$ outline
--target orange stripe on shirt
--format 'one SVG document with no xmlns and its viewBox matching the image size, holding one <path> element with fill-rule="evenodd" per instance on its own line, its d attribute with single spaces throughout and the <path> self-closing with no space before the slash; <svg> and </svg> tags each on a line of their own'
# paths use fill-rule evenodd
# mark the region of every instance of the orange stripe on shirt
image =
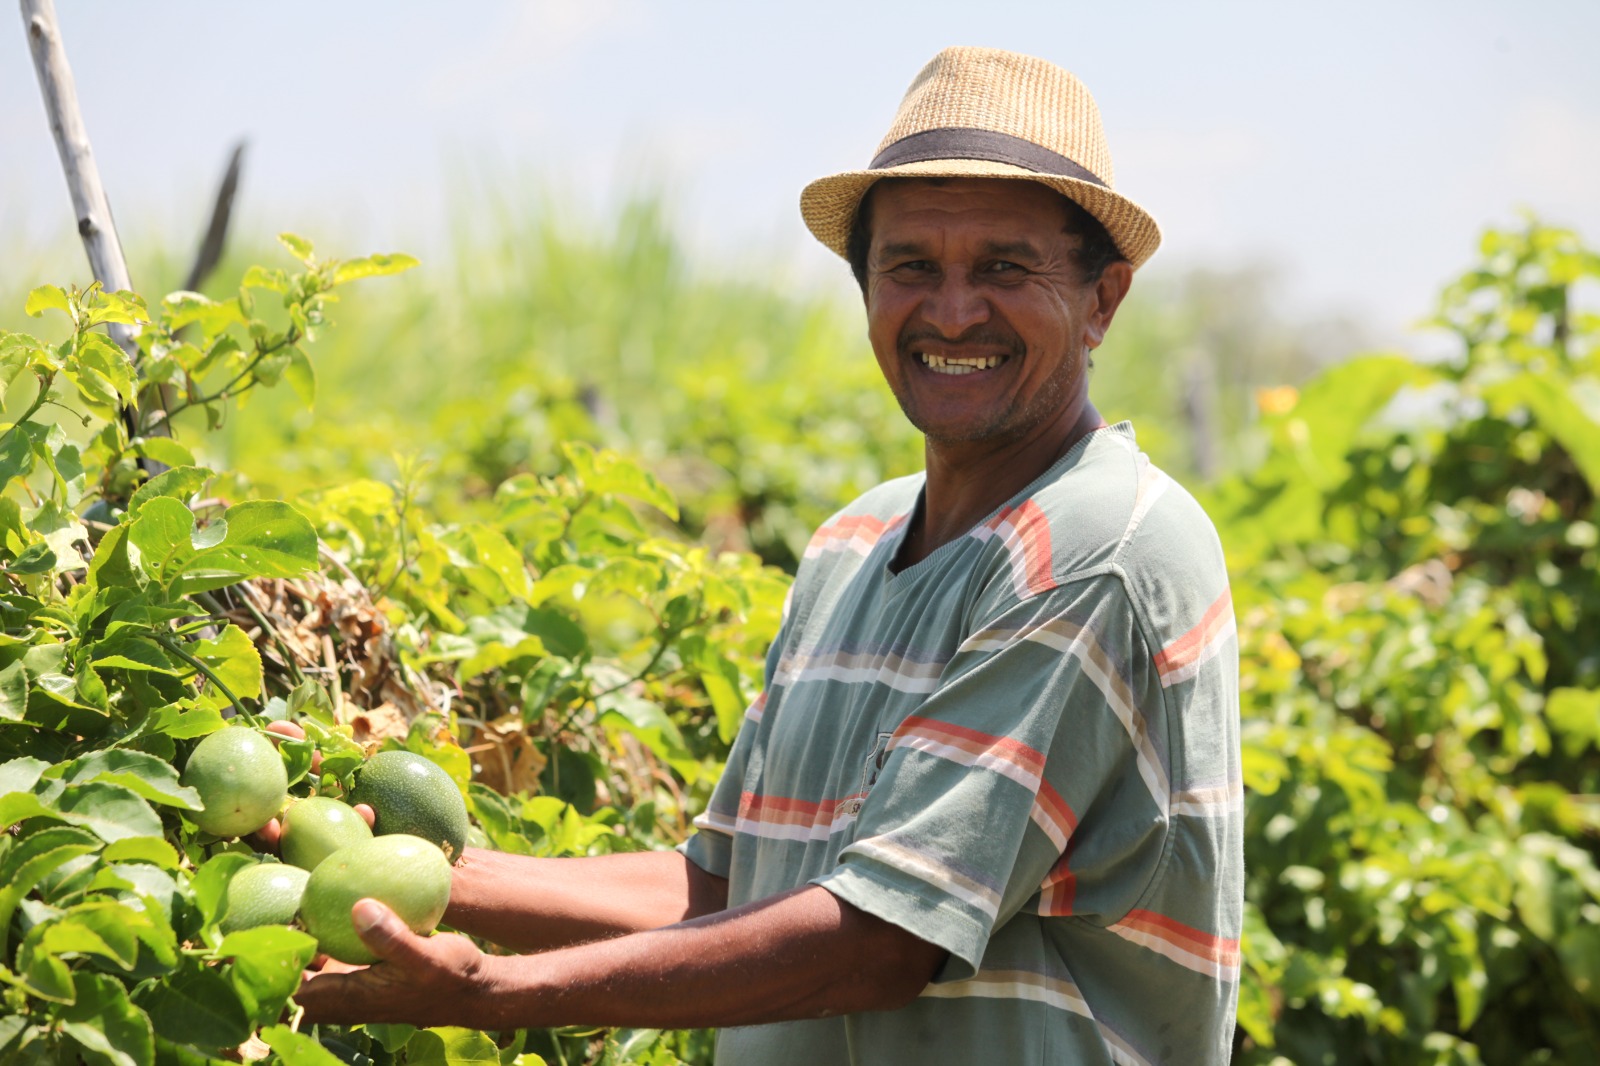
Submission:
<svg viewBox="0 0 1600 1066">
<path fill-rule="evenodd" d="M 870 515 L 851 516 L 847 515 L 834 522 L 818 528 L 805 549 L 804 556 L 810 558 L 828 551 L 856 550 L 864 554 L 886 533 L 900 525 L 904 520 L 904 516 L 896 516 L 886 521 Z"/>
<path fill-rule="evenodd" d="M 1134 910 L 1113 926 L 1139 931 L 1223 966 L 1238 966 L 1240 958 L 1238 940 L 1216 936 L 1182 923 L 1168 916 L 1146 910 Z"/>
<path fill-rule="evenodd" d="M 1037 594 L 1055 587 L 1051 565 L 1052 548 L 1048 521 L 1042 509 L 1031 499 L 1016 508 L 1003 511 L 989 523 L 989 527 L 1003 538 L 1011 558 L 1014 583 L 1020 593 Z"/>
<path fill-rule="evenodd" d="M 1041 777 L 1046 760 L 1040 752 L 1010 737 L 992 735 L 969 728 L 919 716 L 910 716 L 904 719 L 887 746 L 891 749 L 905 745 L 909 739 L 926 738 L 958 750 L 971 757 L 968 766 L 985 756 L 1011 764 L 1031 777 Z"/>
<path fill-rule="evenodd" d="M 1059 851 L 1065 850 L 1077 825 L 1077 817 L 1068 804 L 1050 784 L 1042 781 L 1035 798 L 1035 803 L 1030 815 L 1031 819 L 1048 836 Z"/>
<path fill-rule="evenodd" d="M 1159 674 L 1165 676 L 1194 662 L 1214 639 L 1229 630 L 1232 617 L 1231 590 L 1226 588 L 1207 610 L 1200 621 L 1190 630 L 1167 645 L 1156 655 L 1154 660 Z"/>
</svg>

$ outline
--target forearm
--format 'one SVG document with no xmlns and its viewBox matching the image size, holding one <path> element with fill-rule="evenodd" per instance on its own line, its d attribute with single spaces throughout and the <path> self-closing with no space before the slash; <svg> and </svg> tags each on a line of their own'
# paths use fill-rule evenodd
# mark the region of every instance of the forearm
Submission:
<svg viewBox="0 0 1600 1066">
<path fill-rule="evenodd" d="M 501 1029 L 579 1024 L 682 1028 L 753 1024 L 897 1007 L 912 1000 L 933 976 L 946 953 L 899 928 L 845 904 L 822 887 L 808 886 L 728 911 L 673 926 L 534 955 L 486 957 L 457 937 L 431 948 L 421 939 L 410 952 L 435 951 L 442 959 L 425 982 L 410 976 L 420 971 L 386 962 L 356 973 L 315 978 L 299 994 L 309 1020 L 333 1022 L 386 1021 Z"/>
<path fill-rule="evenodd" d="M 581 858 L 539 859 L 469 848 L 453 873 L 450 905 L 444 922 L 516 952 L 534 952 L 662 927 L 719 911 L 726 906 L 727 882 L 709 875 L 676 852 L 643 852 Z"/>
</svg>

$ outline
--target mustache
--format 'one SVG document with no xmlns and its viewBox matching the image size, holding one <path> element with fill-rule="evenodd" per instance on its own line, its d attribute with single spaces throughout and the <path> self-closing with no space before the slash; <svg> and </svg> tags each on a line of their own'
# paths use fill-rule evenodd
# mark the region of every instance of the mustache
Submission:
<svg viewBox="0 0 1600 1066">
<path fill-rule="evenodd" d="M 907 326 L 900 334 L 897 340 L 898 354 L 908 356 L 927 342 L 942 345 L 972 346 L 1003 349 L 1008 355 L 1021 356 L 1025 351 L 1025 344 L 1014 332 L 988 323 L 973 327 L 955 338 L 947 337 L 937 330 L 926 326 Z"/>
</svg>

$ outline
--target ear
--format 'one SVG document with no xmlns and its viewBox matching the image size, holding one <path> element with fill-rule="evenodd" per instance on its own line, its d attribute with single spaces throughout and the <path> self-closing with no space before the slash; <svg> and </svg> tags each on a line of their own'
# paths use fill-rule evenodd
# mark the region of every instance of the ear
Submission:
<svg viewBox="0 0 1600 1066">
<path fill-rule="evenodd" d="M 1084 342 L 1089 348 L 1096 348 L 1101 345 L 1117 310 L 1130 289 L 1133 278 L 1133 269 L 1127 261 L 1120 260 L 1107 267 L 1093 286 L 1093 303 L 1085 323 Z"/>
</svg>

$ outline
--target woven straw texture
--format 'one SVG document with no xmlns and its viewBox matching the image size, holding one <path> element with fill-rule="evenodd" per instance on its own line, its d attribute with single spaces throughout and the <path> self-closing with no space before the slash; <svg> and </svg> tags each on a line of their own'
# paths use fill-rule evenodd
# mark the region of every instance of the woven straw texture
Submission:
<svg viewBox="0 0 1600 1066">
<path fill-rule="evenodd" d="M 873 155 L 912 134 L 939 129 L 977 129 L 1009 134 L 1069 158 L 1099 178 L 1105 187 L 1073 177 L 1043 174 L 1010 164 L 967 159 L 931 160 L 876 170 L 851 171 L 820 179 L 807 186 L 801 197 L 801 212 L 810 230 L 824 245 L 844 257 L 849 231 L 862 196 L 874 182 L 885 177 L 981 177 L 1035 181 L 1047 185 L 1083 206 L 1104 225 L 1122 253 L 1135 268 L 1143 264 L 1157 248 L 1161 237 L 1155 220 L 1139 205 L 1114 191 L 1113 169 L 1097 105 L 1079 79 L 1055 65 L 1036 58 L 993 49 L 960 47 L 943 50 L 913 79 L 888 132 Z"/>
</svg>

